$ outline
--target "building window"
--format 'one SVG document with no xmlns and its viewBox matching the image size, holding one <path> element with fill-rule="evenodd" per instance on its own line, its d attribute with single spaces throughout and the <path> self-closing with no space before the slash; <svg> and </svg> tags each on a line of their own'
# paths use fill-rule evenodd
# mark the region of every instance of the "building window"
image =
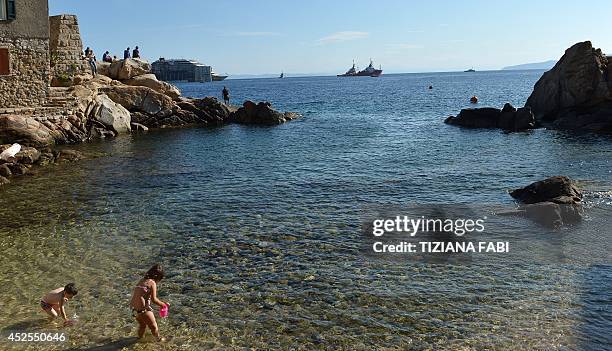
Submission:
<svg viewBox="0 0 612 351">
<path fill-rule="evenodd" d="M 7 20 L 7 0 L 0 0 L 0 20 Z"/>
<path fill-rule="evenodd" d="M 10 69 L 9 52 L 7 48 L 0 48 L 0 76 L 3 75 L 9 75 L 10 73 Z"/>
<path fill-rule="evenodd" d="M 0 20 L 14 20 L 16 17 L 16 15 L 15 0 L 0 0 Z"/>
</svg>

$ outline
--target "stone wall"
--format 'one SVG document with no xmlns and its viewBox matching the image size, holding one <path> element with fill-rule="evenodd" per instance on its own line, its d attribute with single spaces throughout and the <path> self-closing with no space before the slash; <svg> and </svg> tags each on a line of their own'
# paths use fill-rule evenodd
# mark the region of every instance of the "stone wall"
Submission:
<svg viewBox="0 0 612 351">
<path fill-rule="evenodd" d="M 88 62 L 82 58 L 83 52 L 83 47 L 80 34 L 77 17 L 74 15 L 64 15 L 53 16 L 49 17 L 50 33 L 50 45 L 51 77 L 55 79 L 66 79 L 82 73 L 91 73 Z"/>
<path fill-rule="evenodd" d="M 17 107 L 27 107 L 40 106 L 46 102 L 48 91 L 49 63 L 48 42 L 46 39 L 30 39 L 20 38 L 11 40 L 0 36 L 0 47 L 9 49 L 10 74 L 7 76 L 0 76 L 0 108 Z"/>
<path fill-rule="evenodd" d="M 49 40 L 48 7 L 47 0 L 21 0 L 15 2 L 16 8 L 16 20 L 0 21 L 0 48 L 8 48 L 9 56 L 9 75 L 0 76 L 0 108 L 23 107 L 39 106 L 45 103 L 48 93 L 49 71 Z"/>
</svg>

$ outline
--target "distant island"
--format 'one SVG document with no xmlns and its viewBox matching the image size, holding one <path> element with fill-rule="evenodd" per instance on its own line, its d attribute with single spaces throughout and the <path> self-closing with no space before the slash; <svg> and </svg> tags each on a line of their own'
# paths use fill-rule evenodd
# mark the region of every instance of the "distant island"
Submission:
<svg viewBox="0 0 612 351">
<path fill-rule="evenodd" d="M 557 61 L 558 60 L 549 60 L 549 61 L 534 63 L 529 63 L 510 66 L 508 66 L 501 69 L 503 70 L 537 70 L 544 69 L 548 70 L 552 68 L 553 68 Z"/>
</svg>

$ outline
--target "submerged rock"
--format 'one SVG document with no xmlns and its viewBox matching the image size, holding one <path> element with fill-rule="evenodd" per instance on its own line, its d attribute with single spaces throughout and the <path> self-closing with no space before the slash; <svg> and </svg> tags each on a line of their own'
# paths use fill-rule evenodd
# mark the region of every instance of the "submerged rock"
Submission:
<svg viewBox="0 0 612 351">
<path fill-rule="evenodd" d="M 590 41 L 584 41 L 576 44 L 569 48 L 553 68 L 542 76 L 535 85 L 532 93 L 524 106 L 531 108 L 538 122 L 556 129 L 577 130 L 612 133 L 612 62 L 598 49 L 594 49 Z"/>
</svg>

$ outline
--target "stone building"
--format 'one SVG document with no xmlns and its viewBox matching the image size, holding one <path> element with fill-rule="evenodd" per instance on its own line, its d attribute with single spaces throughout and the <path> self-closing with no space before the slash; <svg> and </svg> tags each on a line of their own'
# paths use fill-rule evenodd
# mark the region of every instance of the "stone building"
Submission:
<svg viewBox="0 0 612 351">
<path fill-rule="evenodd" d="M 46 102 L 49 88 L 49 74 L 50 70 L 48 4 L 48 0 L 0 0 L 0 108 L 40 106 Z"/>
</svg>

